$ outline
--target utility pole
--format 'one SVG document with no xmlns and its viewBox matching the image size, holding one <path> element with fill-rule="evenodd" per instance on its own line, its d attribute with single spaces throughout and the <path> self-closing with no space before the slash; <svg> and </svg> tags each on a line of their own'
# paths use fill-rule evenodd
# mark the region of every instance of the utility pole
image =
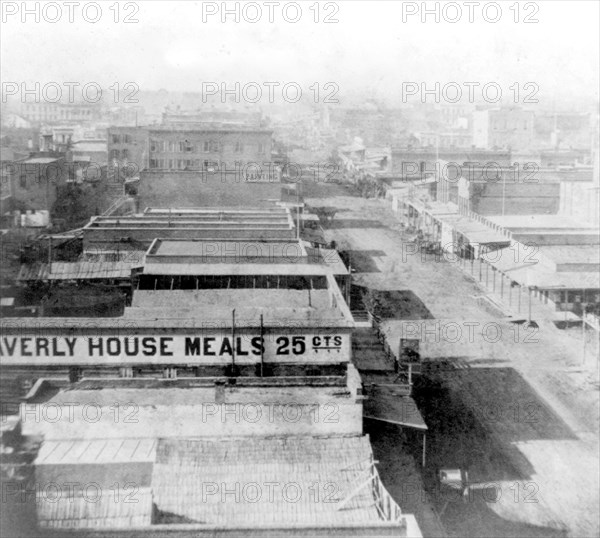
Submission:
<svg viewBox="0 0 600 538">
<path fill-rule="evenodd" d="M 502 186 L 503 184 L 502 193 L 502 202 L 501 215 L 504 216 L 505 214 L 505 209 L 506 181 L 506 176 L 507 175 L 503 174 L 503 181 Z"/>
</svg>

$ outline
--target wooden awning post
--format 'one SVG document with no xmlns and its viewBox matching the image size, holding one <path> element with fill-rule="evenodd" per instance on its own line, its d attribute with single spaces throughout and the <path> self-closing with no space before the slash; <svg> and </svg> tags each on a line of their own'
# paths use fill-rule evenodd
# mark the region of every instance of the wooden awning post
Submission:
<svg viewBox="0 0 600 538">
<path fill-rule="evenodd" d="M 235 309 L 233 309 L 232 312 L 232 366 L 235 367 Z"/>
<path fill-rule="evenodd" d="M 260 359 L 261 357 L 260 370 L 260 376 L 263 377 L 264 373 L 264 333 L 263 314 L 261 314 L 260 317 L 260 334 L 261 348 L 261 352 Z"/>
</svg>

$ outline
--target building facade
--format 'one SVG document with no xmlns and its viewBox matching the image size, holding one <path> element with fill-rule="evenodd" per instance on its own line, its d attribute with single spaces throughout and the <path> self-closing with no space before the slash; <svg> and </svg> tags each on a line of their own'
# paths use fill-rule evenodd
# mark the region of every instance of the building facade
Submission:
<svg viewBox="0 0 600 538">
<path fill-rule="evenodd" d="M 528 149 L 532 146 L 534 139 L 534 112 L 516 107 L 507 107 L 473 111 L 473 143 L 477 148 L 496 149 L 513 149 L 523 150 Z"/>
<path fill-rule="evenodd" d="M 154 127 L 109 127 L 108 132 L 108 151 L 109 161 L 132 162 L 141 170 L 184 171 L 200 171 L 209 172 L 234 170 L 241 165 L 256 163 L 265 171 L 270 169 L 272 145 L 272 130 L 240 126 L 233 127 L 217 126 L 219 127 L 197 126 L 180 127 L 163 125 Z M 255 170 L 248 173 L 256 175 L 259 171 Z"/>
</svg>

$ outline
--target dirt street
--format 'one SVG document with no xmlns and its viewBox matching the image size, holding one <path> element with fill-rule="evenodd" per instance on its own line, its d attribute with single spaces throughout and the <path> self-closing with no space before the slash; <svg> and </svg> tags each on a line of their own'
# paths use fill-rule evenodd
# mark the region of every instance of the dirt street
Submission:
<svg viewBox="0 0 600 538">
<path fill-rule="evenodd" d="M 471 483 L 494 483 L 496 499 L 478 497 L 462 507 L 451 506 L 445 510 L 441 519 L 450 536 L 598 536 L 600 529 L 598 518 L 599 490 L 598 440 L 599 404 L 596 349 L 587 346 L 585 360 L 580 333 L 560 331 L 550 323 L 542 322 L 538 331 L 524 332 L 478 301 L 485 292 L 455 264 L 416 254 L 403 242 L 398 221 L 388 201 L 359 198 L 339 185 L 321 185 L 312 188 L 307 204 L 335 206 L 339 210 L 326 231 L 327 240 L 336 240 L 339 249 L 352 250 L 355 283 L 382 290 L 412 290 L 435 319 L 387 319 L 383 327 L 393 348 L 406 331 L 421 335 L 423 357 L 440 363 L 440 369 L 423 377 L 415 386 L 415 397 L 430 428 L 428 443 L 428 465 L 423 471 L 423 482 L 433 488 L 436 469 L 442 466 L 468 468 Z M 435 505 L 439 512 L 445 507 L 441 501 Z"/>
</svg>

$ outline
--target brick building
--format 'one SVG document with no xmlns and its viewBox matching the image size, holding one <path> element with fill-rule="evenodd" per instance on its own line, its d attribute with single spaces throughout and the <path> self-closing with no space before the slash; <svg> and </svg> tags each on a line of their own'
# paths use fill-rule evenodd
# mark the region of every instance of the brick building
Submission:
<svg viewBox="0 0 600 538">
<path fill-rule="evenodd" d="M 264 163 L 270 163 L 272 146 L 272 131 L 257 127 L 192 125 L 186 126 L 162 125 L 150 127 L 109 127 L 108 132 L 108 153 L 110 161 L 127 161 L 135 163 L 142 170 L 149 169 L 153 170 L 174 171 L 182 170 L 195 171 L 234 170 L 238 166 L 256 162 L 263 168 L 269 168 Z"/>
</svg>

